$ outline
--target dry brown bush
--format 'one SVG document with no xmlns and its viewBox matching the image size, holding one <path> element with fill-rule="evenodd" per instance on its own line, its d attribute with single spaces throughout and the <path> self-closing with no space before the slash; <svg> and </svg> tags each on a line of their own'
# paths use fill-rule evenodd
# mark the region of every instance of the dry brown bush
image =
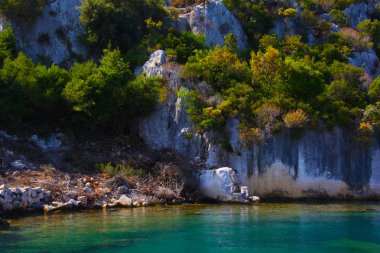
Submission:
<svg viewBox="0 0 380 253">
<path fill-rule="evenodd" d="M 370 37 L 367 36 L 363 37 L 360 32 L 354 29 L 345 27 L 341 29 L 341 33 L 350 41 L 351 45 L 351 47 L 357 50 L 363 50 L 369 47 L 368 46 L 368 45 L 371 40 Z"/>
<path fill-rule="evenodd" d="M 308 122 L 309 120 L 307 115 L 303 110 L 299 109 L 295 110 L 297 111 L 287 112 L 289 113 L 285 114 L 284 119 L 285 126 L 289 128 L 301 128 L 305 126 Z"/>
</svg>

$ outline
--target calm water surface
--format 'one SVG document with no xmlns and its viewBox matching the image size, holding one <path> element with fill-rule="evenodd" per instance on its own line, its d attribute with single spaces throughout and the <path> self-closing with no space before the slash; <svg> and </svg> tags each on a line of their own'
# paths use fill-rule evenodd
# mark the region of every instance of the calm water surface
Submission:
<svg viewBox="0 0 380 253">
<path fill-rule="evenodd" d="M 278 252 L 303 252 L 307 253 L 318 252 L 367 252 L 380 253 L 380 203 L 350 204 L 261 204 L 253 206 L 237 205 L 187 205 L 167 207 L 158 207 L 96 211 L 90 211 L 68 214 L 58 214 L 25 218 L 12 220 L 12 230 L 5 232 L 0 232 L 0 252 L 15 252 L 19 253 L 38 252 L 147 252 L 151 253 L 190 252 L 194 253 L 207 252 L 211 253 L 236 252 L 242 253 L 247 252 L 273 253 Z"/>
</svg>

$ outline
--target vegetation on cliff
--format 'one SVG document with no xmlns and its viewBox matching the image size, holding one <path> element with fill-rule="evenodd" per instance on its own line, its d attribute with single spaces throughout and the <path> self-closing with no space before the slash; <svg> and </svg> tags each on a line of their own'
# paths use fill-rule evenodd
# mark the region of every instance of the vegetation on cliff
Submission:
<svg viewBox="0 0 380 253">
<path fill-rule="evenodd" d="M 85 29 L 84 39 L 92 50 L 95 59 L 76 63 L 69 69 L 54 65 L 47 66 L 34 62 L 21 52 L 16 52 L 16 40 L 9 24 L 0 34 L 0 122 L 9 126 L 17 124 L 47 124 L 51 126 L 82 127 L 123 130 L 136 118 L 152 111 L 164 86 L 164 80 L 160 78 L 134 77 L 132 70 L 143 63 L 149 53 L 157 49 L 166 49 L 169 59 L 182 65 L 182 77 L 187 86 L 179 91 L 179 95 L 185 99 L 188 113 L 197 130 L 201 132 L 223 129 L 228 118 L 239 117 L 241 137 L 249 141 L 265 141 L 284 126 L 291 128 L 316 127 L 322 124 L 331 127 L 338 125 L 355 128 L 360 132 L 364 125 L 372 129 L 380 123 L 380 79 L 371 80 L 377 73 L 367 73 L 361 68 L 352 66 L 349 61 L 353 54 L 371 48 L 379 52 L 380 35 L 379 6 L 375 7 L 368 19 L 361 22 L 355 27 L 350 27 L 350 18 L 344 10 L 356 2 L 352 0 L 298 0 L 296 5 L 291 1 L 259 1 L 225 0 L 224 3 L 240 21 L 248 38 L 249 48 L 242 50 L 238 49 L 236 36 L 226 35 L 225 46 L 205 47 L 205 36 L 177 30 L 175 24 L 181 11 L 175 7 L 185 7 L 205 1 L 174 1 L 172 7 L 165 7 L 160 0 L 129 1 L 109 0 L 84 0 L 80 20 Z M 47 1 L 13 1 L 0 2 L 1 13 L 12 18 L 15 14 L 21 21 L 26 8 L 32 9 L 31 18 L 39 14 Z M 280 23 L 284 25 L 283 34 L 276 33 Z M 332 29 L 337 24 L 340 29 Z"/>
</svg>

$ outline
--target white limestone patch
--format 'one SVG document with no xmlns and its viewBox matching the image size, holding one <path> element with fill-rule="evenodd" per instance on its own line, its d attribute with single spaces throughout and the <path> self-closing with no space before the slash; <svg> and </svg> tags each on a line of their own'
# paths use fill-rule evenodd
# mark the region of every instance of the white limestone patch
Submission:
<svg viewBox="0 0 380 253">
<path fill-rule="evenodd" d="M 244 49 L 247 45 L 247 37 L 244 32 L 241 25 L 234 15 L 227 9 L 221 0 L 210 0 L 205 3 L 197 6 L 189 13 L 180 15 L 179 20 L 179 25 L 180 29 L 186 29 L 188 26 L 194 34 L 204 34 L 206 37 L 206 44 L 211 46 L 220 45 L 224 45 L 224 36 L 230 33 L 237 36 L 239 48 Z"/>
<path fill-rule="evenodd" d="M 239 189 L 239 185 L 237 177 L 235 172 L 232 168 L 224 167 L 214 170 L 204 170 L 199 172 L 199 176 L 200 188 L 203 195 L 210 198 L 222 201 L 234 201 L 234 193 L 237 193 Z"/>
</svg>

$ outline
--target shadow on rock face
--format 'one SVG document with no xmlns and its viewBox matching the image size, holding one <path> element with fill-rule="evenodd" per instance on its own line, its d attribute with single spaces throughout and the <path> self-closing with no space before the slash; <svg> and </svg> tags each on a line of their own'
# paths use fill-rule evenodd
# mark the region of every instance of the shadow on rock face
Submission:
<svg viewBox="0 0 380 253">
<path fill-rule="evenodd" d="M 4 220 L 0 218 L 0 230 L 8 230 L 10 227 L 10 223 L 5 220 Z"/>
</svg>

